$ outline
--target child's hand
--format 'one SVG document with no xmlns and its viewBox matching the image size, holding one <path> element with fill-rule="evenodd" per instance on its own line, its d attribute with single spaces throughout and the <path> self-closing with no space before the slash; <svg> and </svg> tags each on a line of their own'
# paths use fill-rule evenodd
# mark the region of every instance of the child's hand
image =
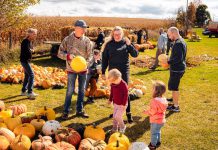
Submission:
<svg viewBox="0 0 218 150">
<path fill-rule="evenodd" d="M 148 110 L 143 110 L 142 114 L 143 113 L 144 114 L 148 114 L 147 111 Z"/>
<path fill-rule="evenodd" d="M 108 100 L 108 105 L 111 105 L 112 103 L 113 102 Z"/>
</svg>

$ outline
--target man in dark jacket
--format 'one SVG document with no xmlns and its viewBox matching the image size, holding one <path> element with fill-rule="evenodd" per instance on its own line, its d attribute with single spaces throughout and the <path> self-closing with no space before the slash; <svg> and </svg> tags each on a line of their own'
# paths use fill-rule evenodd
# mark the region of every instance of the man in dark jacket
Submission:
<svg viewBox="0 0 218 150">
<path fill-rule="evenodd" d="M 95 42 L 96 44 L 96 49 L 100 50 L 102 45 L 104 42 L 105 35 L 104 34 L 101 28 L 98 28 L 98 36 Z"/>
<path fill-rule="evenodd" d="M 32 58 L 32 54 L 33 50 L 32 41 L 34 41 L 37 35 L 37 30 L 32 28 L 31 28 L 27 30 L 27 37 L 22 41 L 21 46 L 20 60 L 22 67 L 23 65 L 25 76 L 21 93 L 22 96 L 26 96 L 30 99 L 35 99 L 35 97 L 39 94 L 34 93 L 33 91 L 34 77 L 34 73 L 31 67 L 30 62 Z"/>
<path fill-rule="evenodd" d="M 117 69 L 122 73 L 122 78 L 128 85 L 129 79 L 130 69 L 129 58 L 129 54 L 133 57 L 137 57 L 139 53 L 138 52 L 128 38 L 124 38 L 124 36 L 122 28 L 118 26 L 116 26 L 113 30 L 111 34 L 111 40 L 105 43 L 103 47 L 102 48 L 103 53 L 102 56 L 102 78 L 105 79 L 105 73 L 108 66 L 109 68 L 109 70 L 116 68 Z M 130 123 L 134 122 L 133 121 L 131 114 L 130 107 L 130 99 L 128 99 L 128 106 L 126 110 L 126 113 L 129 124 Z"/>
<path fill-rule="evenodd" d="M 170 66 L 170 76 L 168 84 L 168 89 L 173 92 L 172 93 L 173 101 L 173 105 L 168 107 L 167 109 L 171 111 L 178 112 L 180 111 L 178 100 L 179 100 L 179 88 L 180 80 L 184 74 L 185 73 L 186 65 L 186 58 L 187 48 L 186 44 L 179 34 L 179 30 L 175 27 L 172 27 L 168 29 L 168 35 L 171 40 L 174 41 L 174 46 L 173 44 L 171 55 L 169 61 L 168 59 L 168 63 Z"/>
</svg>

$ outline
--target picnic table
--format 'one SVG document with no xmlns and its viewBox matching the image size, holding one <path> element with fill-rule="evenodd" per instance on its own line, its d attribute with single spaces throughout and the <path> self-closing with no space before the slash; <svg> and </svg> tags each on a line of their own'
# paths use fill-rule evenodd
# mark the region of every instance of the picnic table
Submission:
<svg viewBox="0 0 218 150">
<path fill-rule="evenodd" d="M 50 44 L 51 46 L 50 52 L 51 56 L 51 57 L 56 58 L 58 53 L 59 47 L 61 43 L 60 41 L 44 41 L 44 44 Z"/>
</svg>

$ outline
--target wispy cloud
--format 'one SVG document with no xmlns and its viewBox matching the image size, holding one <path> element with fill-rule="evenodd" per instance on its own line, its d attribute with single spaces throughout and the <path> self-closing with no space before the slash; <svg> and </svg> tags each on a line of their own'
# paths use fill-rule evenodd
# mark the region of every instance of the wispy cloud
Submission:
<svg viewBox="0 0 218 150">
<path fill-rule="evenodd" d="M 161 18 L 175 17 L 176 11 L 179 7 L 186 7 L 186 0 L 109 0 L 105 1 L 101 0 L 41 0 L 40 4 L 38 4 L 29 8 L 28 12 L 36 15 L 61 16 L 95 16 L 128 17 Z M 218 14 L 217 0 L 204 0 L 203 2 L 207 5 L 210 12 L 211 12 L 212 16 Z"/>
</svg>

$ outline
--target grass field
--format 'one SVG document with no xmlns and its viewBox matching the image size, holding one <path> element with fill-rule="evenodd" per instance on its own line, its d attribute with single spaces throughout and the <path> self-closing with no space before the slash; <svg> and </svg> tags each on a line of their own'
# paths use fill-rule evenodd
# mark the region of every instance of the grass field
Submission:
<svg viewBox="0 0 218 150">
<path fill-rule="evenodd" d="M 167 122 L 162 130 L 162 144 L 159 150 L 179 150 L 183 149 L 190 150 L 195 150 L 199 149 L 212 150 L 218 149 L 218 129 L 217 131 L 218 123 L 218 77 L 217 79 L 218 71 L 218 60 L 206 61 L 202 62 L 199 66 L 187 69 L 185 74 L 181 81 L 180 90 L 180 101 L 181 113 L 171 113 L 167 112 Z M 162 80 L 167 84 L 169 76 L 169 71 L 159 68 L 155 71 L 151 71 L 146 68 L 139 68 L 135 66 L 131 66 L 131 78 L 141 78 L 145 83 L 148 90 L 146 94 L 141 98 L 131 102 L 133 118 L 134 118 L 135 122 L 127 125 L 126 135 L 130 138 L 131 142 L 138 141 L 142 141 L 148 144 L 150 141 L 150 129 L 148 117 L 142 114 L 142 112 L 148 105 L 151 98 L 151 80 Z M 28 107 L 28 111 L 35 111 L 39 108 L 45 106 L 52 107 L 56 112 L 58 121 L 61 114 L 65 97 L 66 88 L 58 90 L 51 90 L 53 89 L 43 90 L 35 89 L 35 92 L 39 94 L 39 96 L 36 100 L 32 101 L 20 96 L 21 85 L 0 84 L 0 99 L 4 100 L 7 105 L 25 103 Z M 112 120 L 107 118 L 112 111 L 112 109 L 106 105 L 106 99 L 99 99 L 93 104 L 85 106 L 86 111 L 91 117 L 87 119 L 75 118 L 74 116 L 75 110 L 76 96 L 73 96 L 72 103 L 72 109 L 69 120 L 60 122 L 64 126 L 78 127 L 82 124 L 89 124 L 95 122 L 105 129 L 105 131 L 112 127 Z M 202 42 L 187 42 L 188 48 L 188 57 L 191 57 L 206 54 L 213 57 L 218 57 L 218 39 L 214 38 L 210 39 L 206 36 L 201 35 L 201 29 L 196 29 L 197 33 L 202 37 Z M 33 63 L 38 65 L 47 66 L 53 66 L 64 67 L 65 63 L 60 61 L 54 61 L 48 58 L 44 58 L 42 59 L 34 60 Z M 141 55 L 145 55 L 155 56 L 155 50 L 150 50 L 139 54 Z M 170 97 L 171 93 L 167 92 L 166 96 Z"/>
</svg>

